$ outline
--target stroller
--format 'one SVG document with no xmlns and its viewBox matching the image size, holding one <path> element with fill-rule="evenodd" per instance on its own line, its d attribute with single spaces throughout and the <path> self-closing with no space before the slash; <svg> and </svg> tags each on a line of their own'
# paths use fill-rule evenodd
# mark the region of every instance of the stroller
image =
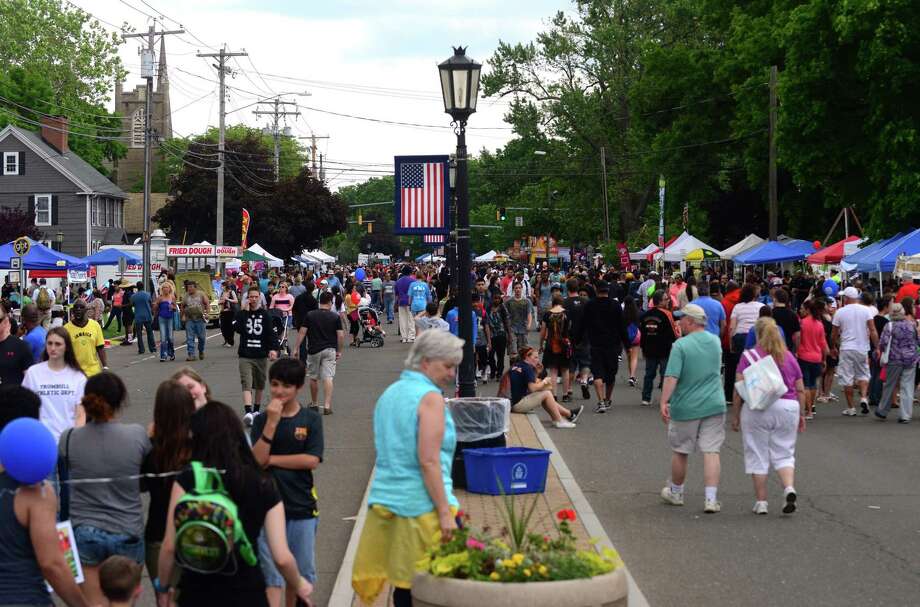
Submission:
<svg viewBox="0 0 920 607">
<path fill-rule="evenodd" d="M 270 312 L 272 319 L 272 329 L 279 342 L 279 354 L 283 353 L 286 357 L 291 355 L 288 333 L 288 319 L 291 317 L 285 317 L 283 312 L 278 309 L 271 309 Z"/>
<path fill-rule="evenodd" d="M 378 314 L 376 309 L 368 306 L 360 306 L 358 310 L 360 325 L 360 329 L 358 346 L 364 343 L 370 343 L 371 347 L 376 348 L 383 347 L 385 334 L 380 325 Z"/>
</svg>

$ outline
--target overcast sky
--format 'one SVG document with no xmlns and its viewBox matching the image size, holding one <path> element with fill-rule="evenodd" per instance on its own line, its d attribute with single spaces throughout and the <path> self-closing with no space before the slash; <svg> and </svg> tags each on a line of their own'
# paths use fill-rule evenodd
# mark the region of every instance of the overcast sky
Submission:
<svg viewBox="0 0 920 607">
<path fill-rule="evenodd" d="M 228 63 L 237 72 L 228 81 L 227 124 L 267 125 L 269 119 L 251 114 L 254 107 L 245 107 L 260 98 L 284 92 L 309 92 L 309 96 L 288 95 L 283 98 L 300 103 L 301 116 L 286 118 L 295 136 L 329 135 L 316 146 L 328 158 L 327 178 L 333 188 L 365 180 L 376 171 L 391 172 L 393 155 L 451 153 L 456 142 L 449 128 L 422 128 L 390 125 L 325 114 L 322 110 L 393 121 L 450 126 L 440 97 L 437 64 L 452 54 L 451 45 L 469 45 L 468 55 L 485 64 L 500 40 L 519 43 L 533 40 L 556 10 L 569 10 L 569 0 L 469 0 L 450 2 L 439 0 L 230 0 L 71 0 L 76 5 L 116 26 L 125 21 L 144 32 L 154 15 L 163 15 L 166 28 L 177 29 L 180 22 L 190 33 L 166 38 L 174 132 L 178 135 L 198 134 L 218 122 L 217 76 L 211 60 L 195 57 L 196 51 L 213 52 L 226 42 L 228 50 L 250 53 Z M 480 98 L 479 111 L 469 120 L 468 143 L 471 150 L 501 147 L 512 134 L 502 119 L 507 103 Z M 122 58 L 129 72 L 125 91 L 141 83 L 137 39 L 122 46 Z M 506 127 L 479 131 L 476 127 Z"/>
</svg>

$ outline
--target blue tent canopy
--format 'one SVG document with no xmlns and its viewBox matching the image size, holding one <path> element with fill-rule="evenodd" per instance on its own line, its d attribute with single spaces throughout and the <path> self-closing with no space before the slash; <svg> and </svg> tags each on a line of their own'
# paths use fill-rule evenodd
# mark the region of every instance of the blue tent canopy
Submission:
<svg viewBox="0 0 920 607">
<path fill-rule="evenodd" d="M 733 261 L 737 264 L 744 265 L 755 265 L 786 262 L 793 261 L 799 261 L 805 258 L 808 253 L 800 243 L 804 243 L 806 241 L 790 241 L 792 246 L 774 241 L 767 241 L 755 247 L 736 256 Z M 812 247 L 810 243 L 807 243 L 810 250 Z"/>
<path fill-rule="evenodd" d="M 34 240 L 29 239 L 31 246 L 29 252 L 22 259 L 23 268 L 29 270 L 85 270 L 89 267 L 83 260 L 51 249 Z M 0 269 L 10 269 L 11 259 L 17 255 L 13 249 L 13 241 L 0 246 Z"/>
<path fill-rule="evenodd" d="M 82 261 L 88 265 L 93 266 L 118 265 L 121 259 L 124 259 L 127 264 L 142 264 L 142 259 L 134 254 L 114 248 L 101 250 L 94 254 L 84 258 Z"/>
<path fill-rule="evenodd" d="M 858 272 L 892 272 L 899 255 L 914 255 L 920 253 L 920 229 L 916 229 L 900 237 L 877 248 L 862 258 L 857 265 Z"/>
<path fill-rule="evenodd" d="M 871 255 L 888 245 L 903 237 L 905 234 L 902 232 L 886 239 L 874 242 L 862 248 L 854 253 L 843 258 L 843 263 L 857 265 L 857 270 L 868 272 L 872 269 L 859 270 L 859 264 L 861 263 Z"/>
<path fill-rule="evenodd" d="M 792 239 L 782 243 L 783 246 L 797 253 L 801 253 L 806 257 L 815 252 L 813 242 L 797 239 Z"/>
</svg>

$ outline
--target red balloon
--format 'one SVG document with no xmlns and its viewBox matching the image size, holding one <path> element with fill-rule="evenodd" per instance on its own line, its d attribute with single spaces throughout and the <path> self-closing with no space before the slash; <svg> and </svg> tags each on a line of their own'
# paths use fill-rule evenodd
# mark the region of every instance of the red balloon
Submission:
<svg viewBox="0 0 920 607">
<path fill-rule="evenodd" d="M 813 242 L 813 246 L 816 250 L 821 248 L 821 243 L 818 239 Z"/>
</svg>

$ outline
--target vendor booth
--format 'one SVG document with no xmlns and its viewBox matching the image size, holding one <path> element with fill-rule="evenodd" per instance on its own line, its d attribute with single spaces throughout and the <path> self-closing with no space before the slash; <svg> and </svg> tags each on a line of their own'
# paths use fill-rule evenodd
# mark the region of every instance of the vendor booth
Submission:
<svg viewBox="0 0 920 607">
<path fill-rule="evenodd" d="M 718 255 L 717 250 L 693 236 L 685 231 L 664 248 L 664 252 L 656 255 L 656 258 L 668 262 L 679 262 L 684 261 L 687 255 L 692 251 L 699 249 L 703 249 L 708 250 Z"/>
<path fill-rule="evenodd" d="M 737 265 L 759 265 L 800 261 L 804 260 L 807 256 L 807 252 L 803 250 L 801 246 L 791 246 L 774 241 L 767 241 L 734 257 L 734 263 Z M 809 242 L 809 247 L 813 248 Z"/>
<path fill-rule="evenodd" d="M 863 241 L 860 237 L 853 235 L 819 250 L 808 256 L 807 260 L 809 264 L 815 265 L 836 264 L 840 263 L 847 253 L 851 253 L 856 251 L 859 243 Z"/>
<path fill-rule="evenodd" d="M 264 258 L 264 262 L 268 266 L 274 268 L 279 268 L 284 266 L 284 261 L 268 252 L 257 243 L 249 246 L 246 253 L 251 252 Z M 242 260 L 246 261 L 248 260 L 244 259 Z"/>
<path fill-rule="evenodd" d="M 719 253 L 720 258 L 727 261 L 732 261 L 737 256 L 765 242 L 765 240 L 755 234 L 748 234 L 745 238 L 724 250 Z"/>
</svg>

